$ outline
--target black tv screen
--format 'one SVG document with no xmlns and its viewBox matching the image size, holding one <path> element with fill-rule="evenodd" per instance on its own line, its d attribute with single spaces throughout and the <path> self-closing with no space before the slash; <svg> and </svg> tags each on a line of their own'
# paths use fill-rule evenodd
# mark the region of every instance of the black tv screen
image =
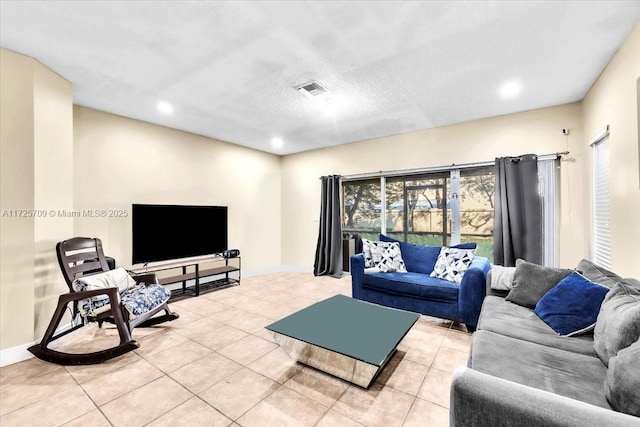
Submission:
<svg viewBox="0 0 640 427">
<path fill-rule="evenodd" d="M 132 264 L 153 262 L 215 254 L 221 253 L 227 249 L 227 206 L 165 205 L 150 204 L 132 204 Z"/>
</svg>

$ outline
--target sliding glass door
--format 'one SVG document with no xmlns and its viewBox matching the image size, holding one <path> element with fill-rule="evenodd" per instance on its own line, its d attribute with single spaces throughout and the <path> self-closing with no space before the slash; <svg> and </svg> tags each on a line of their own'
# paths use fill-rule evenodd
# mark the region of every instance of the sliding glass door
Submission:
<svg viewBox="0 0 640 427">
<path fill-rule="evenodd" d="M 378 240 L 378 235 L 381 229 L 381 183 L 380 179 L 368 180 L 347 182 L 343 183 L 343 233 L 356 234 L 361 237 L 373 240 Z"/>
<path fill-rule="evenodd" d="M 386 233 L 399 240 L 411 243 L 427 245 L 446 245 L 449 227 L 448 212 L 448 191 L 447 187 L 449 180 L 447 175 L 436 176 L 387 179 L 385 187 L 386 203 Z"/>
<path fill-rule="evenodd" d="M 382 177 L 371 180 L 348 181 L 343 183 L 344 212 L 343 232 L 374 240 L 378 240 L 378 233 L 382 233 L 401 241 L 424 245 L 453 245 L 466 242 L 477 242 L 477 255 L 492 258 L 493 209 L 495 186 L 493 167 L 467 169 L 457 169 L 417 176 Z"/>
<path fill-rule="evenodd" d="M 459 226 L 459 240 L 455 240 L 452 244 L 470 242 L 477 242 L 476 254 L 493 260 L 493 248 L 494 206 L 495 180 L 494 167 L 483 168 L 460 170 L 459 187 L 456 198 L 459 208 L 458 222 Z"/>
</svg>

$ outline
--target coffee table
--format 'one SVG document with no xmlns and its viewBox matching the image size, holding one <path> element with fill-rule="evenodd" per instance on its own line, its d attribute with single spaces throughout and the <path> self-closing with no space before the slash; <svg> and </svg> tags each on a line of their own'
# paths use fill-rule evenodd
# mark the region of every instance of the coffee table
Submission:
<svg viewBox="0 0 640 427">
<path fill-rule="evenodd" d="M 341 295 L 337 295 L 312 305 L 265 327 L 274 333 L 275 340 L 294 360 L 338 377 L 367 389 L 394 353 L 399 343 L 420 316 L 415 313 L 384 307 Z"/>
</svg>

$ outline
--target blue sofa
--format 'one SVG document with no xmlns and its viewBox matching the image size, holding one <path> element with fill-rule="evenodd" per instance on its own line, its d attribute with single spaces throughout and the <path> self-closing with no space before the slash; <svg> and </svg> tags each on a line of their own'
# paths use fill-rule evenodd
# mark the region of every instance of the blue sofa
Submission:
<svg viewBox="0 0 640 427">
<path fill-rule="evenodd" d="M 402 255 L 408 273 L 365 271 L 363 253 L 350 256 L 350 270 L 352 277 L 352 297 L 360 300 L 446 319 L 466 324 L 467 328 L 472 331 L 476 328 L 482 304 L 486 294 L 486 277 L 491 265 L 487 258 L 475 256 L 471 265 L 464 275 L 460 284 L 430 277 L 433 270 L 441 248 L 440 246 L 422 246 L 399 242 Z M 391 241 L 392 239 L 381 236 L 381 240 Z M 468 248 L 468 244 L 458 246 Z"/>
</svg>

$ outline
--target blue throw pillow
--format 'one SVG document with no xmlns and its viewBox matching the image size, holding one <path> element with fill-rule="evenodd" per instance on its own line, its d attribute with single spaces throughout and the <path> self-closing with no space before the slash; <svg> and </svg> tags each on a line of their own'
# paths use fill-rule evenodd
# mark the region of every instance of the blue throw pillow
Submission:
<svg viewBox="0 0 640 427">
<path fill-rule="evenodd" d="M 379 235 L 379 241 L 388 242 L 392 242 L 390 243 L 396 242 L 400 243 L 400 241 L 391 237 L 385 235 L 381 233 Z"/>
<path fill-rule="evenodd" d="M 400 242 L 400 250 L 408 272 L 411 272 L 429 274 L 433 271 L 441 249 L 441 246 L 428 246 L 409 244 L 411 243 Z"/>
<path fill-rule="evenodd" d="M 476 249 L 477 247 L 477 243 L 473 242 L 469 242 L 467 243 L 462 243 L 457 245 L 451 246 L 450 247 L 450 248 L 463 249 Z"/>
<path fill-rule="evenodd" d="M 590 331 L 594 328 L 600 308 L 609 288 L 592 282 L 577 272 L 573 272 L 548 291 L 537 303 L 534 311 L 539 317 L 561 336 L 571 336 Z"/>
</svg>

